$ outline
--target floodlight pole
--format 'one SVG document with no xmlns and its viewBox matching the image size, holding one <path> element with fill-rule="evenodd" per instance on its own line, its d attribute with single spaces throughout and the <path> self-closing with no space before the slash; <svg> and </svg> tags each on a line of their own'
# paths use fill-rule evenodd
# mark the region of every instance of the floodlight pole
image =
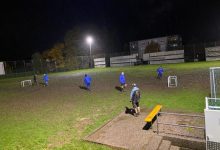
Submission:
<svg viewBox="0 0 220 150">
<path fill-rule="evenodd" d="M 92 68 L 92 55 L 91 48 L 93 40 L 92 37 L 88 36 L 87 38 L 87 42 L 89 45 L 89 49 L 90 53 L 89 54 L 90 58 L 89 62 L 90 64 L 90 68 Z"/>
<path fill-rule="evenodd" d="M 92 62 L 91 49 L 91 42 L 89 43 L 90 49 L 90 68 L 92 68 Z"/>
</svg>

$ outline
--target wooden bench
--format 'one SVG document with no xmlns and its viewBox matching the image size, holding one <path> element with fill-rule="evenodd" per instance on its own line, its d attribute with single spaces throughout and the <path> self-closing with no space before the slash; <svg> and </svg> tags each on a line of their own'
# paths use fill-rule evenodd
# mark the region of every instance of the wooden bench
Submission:
<svg viewBox="0 0 220 150">
<path fill-rule="evenodd" d="M 153 110 L 149 113 L 145 119 L 145 123 L 146 121 L 148 125 L 148 128 L 151 126 L 154 119 L 157 114 L 161 111 L 162 107 L 162 105 L 156 105 Z"/>
</svg>

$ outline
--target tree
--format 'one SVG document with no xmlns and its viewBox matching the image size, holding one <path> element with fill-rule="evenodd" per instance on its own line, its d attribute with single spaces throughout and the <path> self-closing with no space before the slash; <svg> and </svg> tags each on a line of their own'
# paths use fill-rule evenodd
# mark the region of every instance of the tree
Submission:
<svg viewBox="0 0 220 150">
<path fill-rule="evenodd" d="M 119 42 L 119 39 L 117 39 L 116 32 L 112 32 L 114 31 L 107 29 L 109 28 L 99 28 L 96 26 L 90 24 L 85 26 L 83 25 L 74 27 L 65 34 L 64 39 L 65 48 L 64 49 L 65 66 L 69 66 L 66 68 L 72 69 L 82 67 L 86 68 L 89 64 L 90 61 L 84 61 L 88 59 L 89 58 L 82 57 L 80 57 L 84 59 L 81 59 L 77 56 L 85 56 L 89 57 L 90 56 L 89 45 L 86 41 L 86 35 L 90 35 L 94 38 L 94 42 L 92 44 L 92 48 L 91 55 L 93 56 L 99 54 L 105 54 L 108 52 L 109 54 L 113 52 L 114 49 L 116 49 L 115 43 Z"/>
<path fill-rule="evenodd" d="M 51 48 L 47 54 L 48 59 L 53 62 L 55 62 L 56 66 L 57 67 L 59 68 L 64 67 L 64 59 L 63 54 L 64 44 L 62 43 L 58 43 L 54 45 L 53 48 Z"/>
<path fill-rule="evenodd" d="M 47 50 L 46 50 L 42 53 L 42 57 L 45 63 L 44 65 L 48 67 L 47 68 L 51 71 L 53 71 L 57 69 L 58 68 L 63 68 L 64 66 L 64 59 L 63 54 L 64 44 L 62 43 L 58 43 L 56 44 L 51 48 Z"/>
<path fill-rule="evenodd" d="M 66 44 L 63 52 L 64 54 L 64 58 L 65 68 L 69 70 L 76 69 L 78 65 L 78 64 L 76 56 L 76 49 L 75 49 L 73 44 L 71 43 L 69 43 L 69 45 L 68 43 L 66 47 Z"/>
<path fill-rule="evenodd" d="M 40 72 L 41 74 L 44 70 L 43 69 L 43 59 L 42 55 L 38 52 L 37 52 L 32 55 L 32 59 L 34 71 L 35 73 Z"/>
<path fill-rule="evenodd" d="M 47 58 L 49 61 L 49 53 L 50 49 L 46 49 L 48 50 L 44 50 L 42 53 L 42 57 L 46 62 Z"/>
<path fill-rule="evenodd" d="M 85 40 L 83 36 L 81 35 L 84 35 L 81 27 L 74 27 L 73 29 L 69 30 L 66 34 L 64 38 L 64 52 L 63 50 L 65 61 L 65 68 L 70 70 L 73 69 L 77 69 L 79 67 L 79 63 L 80 63 L 77 58 L 77 56 L 82 55 L 86 55 L 84 45 L 85 47 Z"/>
<path fill-rule="evenodd" d="M 74 28 L 66 32 L 68 33 L 65 34 L 64 41 L 65 47 L 64 52 L 67 56 L 68 55 L 74 56 L 79 55 L 80 51 L 80 45 L 82 45 L 82 37 L 80 37 L 81 33 L 82 35 L 81 28 L 77 27 L 74 27 Z"/>
</svg>

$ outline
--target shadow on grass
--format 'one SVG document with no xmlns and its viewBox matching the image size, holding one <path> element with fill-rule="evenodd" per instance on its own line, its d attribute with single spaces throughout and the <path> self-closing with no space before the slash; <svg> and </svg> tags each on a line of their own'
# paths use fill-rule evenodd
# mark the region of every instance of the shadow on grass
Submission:
<svg viewBox="0 0 220 150">
<path fill-rule="evenodd" d="M 115 86 L 115 89 L 121 92 L 124 90 L 119 86 Z"/>
<path fill-rule="evenodd" d="M 44 82 L 40 82 L 36 85 L 39 86 L 46 86 Z"/>
<path fill-rule="evenodd" d="M 87 87 L 79 85 L 79 88 L 84 90 L 89 91 L 89 89 Z"/>
</svg>

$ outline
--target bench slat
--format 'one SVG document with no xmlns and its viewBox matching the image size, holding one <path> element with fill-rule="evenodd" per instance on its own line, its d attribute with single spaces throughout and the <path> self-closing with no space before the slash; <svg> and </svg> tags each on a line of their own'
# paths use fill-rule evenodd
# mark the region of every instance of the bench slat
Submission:
<svg viewBox="0 0 220 150">
<path fill-rule="evenodd" d="M 154 108 L 146 118 L 145 117 L 145 122 L 151 122 L 153 119 L 158 113 L 161 109 L 162 107 L 162 105 L 156 105 Z"/>
</svg>

